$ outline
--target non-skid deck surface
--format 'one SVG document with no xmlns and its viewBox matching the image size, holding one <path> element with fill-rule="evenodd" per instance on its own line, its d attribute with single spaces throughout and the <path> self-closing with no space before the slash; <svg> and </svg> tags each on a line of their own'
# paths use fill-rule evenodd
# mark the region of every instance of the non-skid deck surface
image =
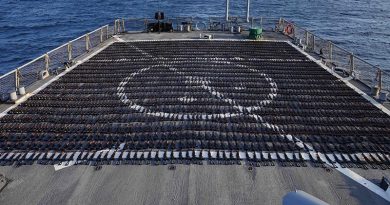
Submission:
<svg viewBox="0 0 390 205">
<path fill-rule="evenodd" d="M 166 166 L 103 166 L 100 171 L 96 171 L 90 166 L 73 166 L 56 172 L 52 166 L 31 165 L 17 168 L 9 167 L 0 167 L 0 171 L 14 180 L 0 193 L 0 205 L 9 205 L 53 204 L 60 205 L 89 204 L 93 205 L 102 204 L 116 204 L 181 205 L 185 204 L 194 205 L 211 205 L 215 204 L 232 205 L 281 205 L 283 197 L 286 193 L 299 189 L 311 194 L 332 205 L 388 205 L 388 202 L 347 177 L 335 171 L 329 173 L 324 169 L 314 168 L 310 166 L 305 168 L 272 166 L 256 168 L 250 171 L 244 166 L 235 165 L 231 166 L 221 165 L 208 166 L 190 165 L 177 165 L 175 170 L 168 170 Z M 359 169 L 359 171 L 380 171 L 371 169 L 367 170 Z"/>
<path fill-rule="evenodd" d="M 315 162 L 325 156 L 329 161 L 348 162 L 355 164 L 369 163 L 381 165 L 383 169 L 389 164 L 390 118 L 336 78 L 288 44 L 283 42 L 216 41 L 152 41 L 115 43 L 59 79 L 0 119 L 0 136 L 1 164 L 9 164 L 13 161 L 46 160 L 68 160 L 72 158 L 95 160 L 102 158 L 114 159 L 118 161 L 137 158 L 168 159 L 230 159 L 300 161 L 308 157 Z M 113 152 L 97 152 L 107 149 Z M 308 155 L 308 150 L 314 150 Z"/>
</svg>

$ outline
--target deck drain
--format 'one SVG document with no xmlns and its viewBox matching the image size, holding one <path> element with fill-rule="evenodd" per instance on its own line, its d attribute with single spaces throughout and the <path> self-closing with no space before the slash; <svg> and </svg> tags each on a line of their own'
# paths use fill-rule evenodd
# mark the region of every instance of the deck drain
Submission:
<svg viewBox="0 0 390 205">
<path fill-rule="evenodd" d="M 175 170 L 176 168 L 176 166 L 174 165 L 169 165 L 168 168 L 170 170 Z"/>
<path fill-rule="evenodd" d="M 102 169 L 102 166 L 101 165 L 97 165 L 96 167 L 95 165 L 95 171 L 98 171 Z"/>
<path fill-rule="evenodd" d="M 0 173 L 0 192 L 3 190 L 10 181 L 10 180 L 6 178 L 3 174 Z"/>
</svg>

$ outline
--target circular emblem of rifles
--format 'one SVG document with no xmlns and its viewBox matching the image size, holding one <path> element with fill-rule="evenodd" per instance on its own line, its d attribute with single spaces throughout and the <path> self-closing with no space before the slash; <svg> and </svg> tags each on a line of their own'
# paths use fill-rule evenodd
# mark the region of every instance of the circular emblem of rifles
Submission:
<svg viewBox="0 0 390 205">
<path fill-rule="evenodd" d="M 203 58 L 192 57 L 184 61 L 179 61 L 164 57 L 157 57 L 152 55 L 137 47 L 132 46 L 136 51 L 141 53 L 152 62 L 159 62 L 158 65 L 152 65 L 140 68 L 122 80 L 117 88 L 117 94 L 123 103 L 138 112 L 153 116 L 170 119 L 200 119 L 209 120 L 225 118 L 230 118 L 242 115 L 251 117 L 270 128 L 280 131 L 278 127 L 267 122 L 259 115 L 255 111 L 260 110 L 265 106 L 271 103 L 277 95 L 278 88 L 276 82 L 268 75 L 250 66 L 241 64 L 245 59 L 237 57 L 231 58 L 219 58 L 215 57 Z M 154 103 L 146 102 L 160 96 L 154 92 L 148 92 L 149 83 L 155 87 L 158 80 L 162 81 L 166 89 L 161 91 L 161 97 L 166 92 L 175 93 L 174 89 L 179 89 L 183 96 L 175 96 L 175 100 L 181 103 L 175 105 L 180 109 L 169 109 L 167 105 L 162 109 L 157 106 L 149 106 Z M 228 109 L 219 109 L 193 112 L 185 107 L 187 105 L 196 104 L 197 101 L 206 99 L 216 102 Z M 144 94 L 149 96 L 145 96 L 141 99 L 130 95 L 135 95 L 130 90 L 136 87 L 145 87 Z M 201 71 L 207 69 L 211 72 L 200 72 L 197 69 L 191 68 L 191 65 L 198 65 L 203 64 Z M 266 94 L 257 95 L 251 91 L 260 88 L 266 90 Z M 148 82 L 142 82 L 138 78 L 153 76 L 154 81 Z M 252 96 L 249 101 L 238 96 Z M 154 75 L 162 72 L 164 75 L 160 78 Z M 164 80 L 164 77 L 169 77 L 170 81 Z M 203 93 L 203 97 L 199 98 L 199 93 Z M 135 81 L 143 83 L 135 85 Z M 249 83 L 247 79 L 252 79 Z"/>
</svg>

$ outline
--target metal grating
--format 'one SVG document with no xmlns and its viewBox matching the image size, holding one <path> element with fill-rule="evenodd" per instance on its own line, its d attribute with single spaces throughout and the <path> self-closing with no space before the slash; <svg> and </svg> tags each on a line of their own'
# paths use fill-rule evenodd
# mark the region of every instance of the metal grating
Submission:
<svg viewBox="0 0 390 205">
<path fill-rule="evenodd" d="M 12 160 L 4 160 L 9 153 L 25 153 L 16 158 L 25 161 L 64 161 L 71 159 L 96 162 L 100 160 L 131 161 L 144 161 L 183 160 L 187 162 L 205 159 L 230 161 L 235 160 L 272 161 L 287 162 L 299 166 L 305 159 L 322 164 L 327 160 L 333 163 L 338 162 L 343 165 L 364 167 L 368 164 L 389 168 L 390 118 L 340 81 L 286 43 L 282 42 L 220 41 L 153 41 L 144 42 L 115 43 L 85 63 L 79 66 L 0 119 L 0 148 L 4 153 L 1 163 L 10 164 Z M 27 160 L 27 152 L 40 154 L 30 154 Z"/>
</svg>

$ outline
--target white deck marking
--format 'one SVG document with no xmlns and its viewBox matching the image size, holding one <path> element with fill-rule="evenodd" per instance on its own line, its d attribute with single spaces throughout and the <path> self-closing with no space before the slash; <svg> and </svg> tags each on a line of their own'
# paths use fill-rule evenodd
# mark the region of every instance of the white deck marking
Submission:
<svg viewBox="0 0 390 205">
<path fill-rule="evenodd" d="M 277 96 L 277 84 L 273 80 L 273 79 L 266 74 L 254 69 L 249 68 L 246 66 L 238 64 L 235 66 L 246 68 L 251 71 L 260 74 L 270 84 L 270 92 L 267 99 L 260 101 L 257 106 L 251 106 L 247 107 L 239 105 L 235 100 L 228 98 L 223 94 L 217 91 L 214 87 L 210 86 L 210 80 L 203 77 L 193 76 L 189 76 L 184 72 L 179 71 L 175 66 L 174 61 L 173 63 L 168 61 L 163 63 L 162 65 L 156 65 L 141 69 L 131 74 L 122 81 L 117 88 L 117 94 L 123 103 L 127 104 L 131 108 L 147 114 L 160 117 L 171 116 L 172 113 L 160 112 L 154 112 L 129 100 L 125 92 L 125 86 L 131 79 L 144 72 L 154 67 L 163 66 L 161 67 L 166 67 L 170 70 L 186 78 L 185 82 L 197 84 L 204 89 L 217 98 L 229 104 L 239 112 L 237 113 L 205 114 L 184 114 L 179 116 L 184 118 L 182 119 L 195 118 L 208 119 L 233 117 L 241 115 L 245 112 L 250 113 L 247 115 L 253 117 L 264 125 L 277 131 L 281 130 L 275 125 L 271 125 L 263 120 L 261 116 L 254 114 L 249 114 L 253 111 L 259 110 L 266 105 L 271 103 L 273 99 Z M 210 58 L 197 58 L 198 61 L 205 62 L 212 62 L 216 64 L 235 64 L 228 60 L 237 60 L 237 57 L 233 58 L 220 58 L 212 57 Z M 164 60 L 170 60 L 163 57 L 156 57 L 141 49 L 131 44 L 132 48 L 149 58 Z"/>
<path fill-rule="evenodd" d="M 68 161 L 62 162 L 59 164 L 54 165 L 55 172 L 65 168 L 75 165 L 78 160 L 77 160 L 80 154 L 80 152 L 79 151 L 77 155 L 76 153 L 73 157 L 73 159 Z M 124 149 L 125 143 L 121 143 L 118 148 L 117 150 L 107 149 L 100 150 L 94 153 L 94 154 L 98 153 L 107 152 L 111 152 L 111 154 L 115 151 L 120 151 Z"/>
<path fill-rule="evenodd" d="M 125 41 L 116 35 L 112 37 L 116 40 L 118 41 L 116 42 L 125 42 Z"/>
<path fill-rule="evenodd" d="M 72 161 L 67 162 L 63 162 L 59 164 L 54 165 L 54 169 L 55 171 L 59 171 L 60 170 L 74 165 L 75 163 L 76 162 L 72 160 Z"/>
<path fill-rule="evenodd" d="M 261 116 L 256 114 L 252 114 L 251 111 L 259 110 L 266 105 L 272 102 L 272 101 L 277 95 L 277 85 L 270 76 L 264 73 L 260 73 L 261 76 L 265 78 L 267 82 L 271 85 L 269 97 L 270 99 L 260 101 L 259 106 L 245 107 L 240 105 L 232 99 L 226 97 L 221 93 L 217 91 L 211 86 L 209 86 L 210 82 L 203 78 L 195 76 L 186 76 L 185 73 L 178 71 L 178 69 L 173 66 L 169 62 L 162 65 L 177 73 L 186 77 L 187 81 L 201 83 L 201 87 L 219 99 L 229 104 L 239 112 L 237 113 L 227 113 L 207 115 L 203 114 L 199 115 L 180 114 L 178 118 L 186 120 L 190 118 L 210 119 L 219 118 L 229 118 L 244 115 L 244 109 L 247 113 L 247 116 L 255 118 L 261 125 L 278 132 L 280 136 L 290 138 L 290 141 L 294 143 L 299 147 L 305 150 L 310 149 L 307 151 L 313 151 L 312 147 L 308 145 L 304 146 L 305 144 L 299 139 L 288 134 L 286 135 L 284 130 L 275 125 L 265 122 Z M 142 106 L 136 104 L 127 99 L 124 86 L 135 76 L 155 66 L 141 69 L 138 71 L 132 74 L 119 84 L 117 96 L 121 97 L 122 102 L 129 105 L 129 107 L 138 111 L 146 113 L 146 114 L 159 117 L 172 116 L 172 113 L 157 112 L 153 112 Z M 243 60 L 236 57 L 232 58 L 221 58 L 213 57 L 211 58 L 197 58 L 197 60 L 203 61 L 212 61 L 213 63 L 232 64 L 231 60 Z M 161 57 L 156 57 L 135 46 L 131 46 L 136 50 L 149 58 L 163 60 L 167 60 L 167 58 Z M 260 72 L 254 69 L 248 68 L 251 72 Z M 246 68 L 247 66 L 236 64 L 236 66 Z"/>
</svg>

